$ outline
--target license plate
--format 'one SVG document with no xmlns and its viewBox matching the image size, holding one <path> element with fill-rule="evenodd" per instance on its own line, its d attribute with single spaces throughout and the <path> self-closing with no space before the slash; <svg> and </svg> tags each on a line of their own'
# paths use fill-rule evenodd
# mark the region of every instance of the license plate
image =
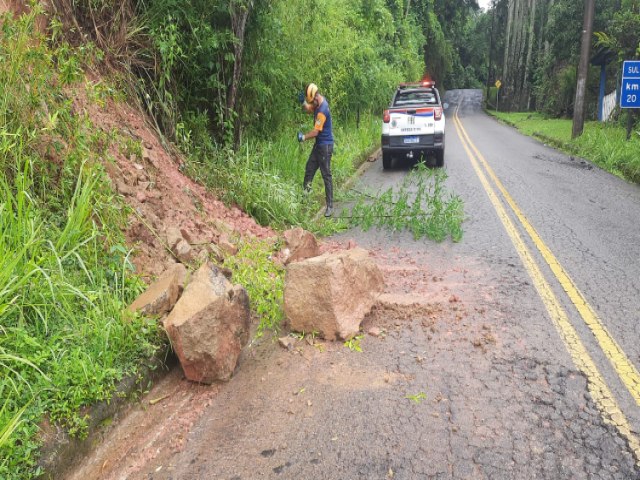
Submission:
<svg viewBox="0 0 640 480">
<path fill-rule="evenodd" d="M 407 144 L 415 144 L 419 143 L 419 137 L 417 136 L 411 136 L 407 137 L 404 137 L 404 143 Z"/>
</svg>

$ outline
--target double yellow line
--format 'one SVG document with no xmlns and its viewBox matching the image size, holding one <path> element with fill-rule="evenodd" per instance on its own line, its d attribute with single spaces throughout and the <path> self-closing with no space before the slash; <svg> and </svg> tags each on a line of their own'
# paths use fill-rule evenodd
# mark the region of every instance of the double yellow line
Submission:
<svg viewBox="0 0 640 480">
<path fill-rule="evenodd" d="M 640 442 L 632 431 L 626 418 L 612 393 L 588 352 L 533 256 L 508 213 L 496 190 L 500 192 L 504 201 L 529 237 L 576 308 L 581 317 L 592 332 L 599 345 L 623 383 L 638 405 L 640 405 L 640 374 L 608 331 L 559 262 L 542 240 L 482 155 L 471 141 L 458 116 L 459 104 L 454 115 L 454 122 L 458 135 L 476 173 L 506 231 L 513 243 L 576 367 L 586 376 L 591 396 L 598 407 L 605 422 L 615 425 L 619 432 L 627 441 L 640 466 Z"/>
</svg>

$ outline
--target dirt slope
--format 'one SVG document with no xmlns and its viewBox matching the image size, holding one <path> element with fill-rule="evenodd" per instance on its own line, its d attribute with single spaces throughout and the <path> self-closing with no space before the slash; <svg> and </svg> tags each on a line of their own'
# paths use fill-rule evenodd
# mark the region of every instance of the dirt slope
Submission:
<svg viewBox="0 0 640 480">
<path fill-rule="evenodd" d="M 276 233 L 271 229 L 260 226 L 249 216 L 236 207 L 227 207 L 204 187 L 184 175 L 180 168 L 184 161 L 176 151 L 168 151 L 144 114 L 129 104 L 109 99 L 103 107 L 80 96 L 76 97 L 74 105 L 76 111 L 87 113 L 96 127 L 107 133 L 115 131 L 124 137 L 142 145 L 142 155 L 132 154 L 128 156 L 119 145 L 111 145 L 109 153 L 116 162 L 105 159 L 105 167 L 116 190 L 132 208 L 125 234 L 130 248 L 135 248 L 133 260 L 138 273 L 146 277 L 153 277 L 165 270 L 167 265 L 176 261 L 166 245 L 166 231 L 171 228 L 178 228 L 194 250 L 194 265 L 203 259 L 208 254 L 215 254 L 220 243 L 247 237 L 262 238 L 274 237 Z"/>
</svg>

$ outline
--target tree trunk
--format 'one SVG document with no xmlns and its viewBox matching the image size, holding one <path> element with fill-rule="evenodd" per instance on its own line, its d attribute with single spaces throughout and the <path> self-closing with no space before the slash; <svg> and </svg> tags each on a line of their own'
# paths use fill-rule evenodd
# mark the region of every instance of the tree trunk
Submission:
<svg viewBox="0 0 640 480">
<path fill-rule="evenodd" d="M 229 88 L 227 94 L 227 119 L 231 119 L 235 113 L 239 88 L 242 77 L 242 66 L 246 27 L 247 21 L 253 6 L 253 0 L 232 0 L 229 6 L 230 10 L 231 24 L 235 40 L 234 49 L 234 59 L 233 72 Z M 239 147 L 240 135 L 240 127 L 236 119 L 234 122 L 234 147 Z"/>
<path fill-rule="evenodd" d="M 516 109 L 520 110 L 522 102 L 523 78 L 524 55 L 526 44 L 526 12 L 528 9 L 527 0 L 518 0 L 519 7 L 517 17 L 517 24 L 514 26 L 517 33 L 514 45 L 514 52 L 515 56 L 514 61 L 515 69 L 513 66 L 514 89 L 513 102 Z"/>
<path fill-rule="evenodd" d="M 535 41 L 535 29 L 534 31 L 536 12 L 536 0 L 531 0 L 530 19 L 528 33 L 528 48 L 524 71 L 523 92 L 523 99 L 526 100 L 526 107 L 529 111 L 530 103 L 530 97 L 531 85 L 529 78 L 531 67 L 533 49 L 533 45 Z"/>
<path fill-rule="evenodd" d="M 515 90 L 514 67 L 516 55 L 517 17 L 519 4 L 519 0 L 509 0 L 509 12 L 507 22 L 507 35 L 505 41 L 505 59 L 503 67 L 503 80 L 504 88 L 502 94 L 504 110 L 511 110 Z"/>
<path fill-rule="evenodd" d="M 491 7 L 491 13 L 492 17 L 491 20 L 490 41 L 488 57 L 488 67 L 486 87 L 486 99 L 489 103 L 490 93 L 490 89 L 491 83 L 494 79 L 492 73 L 493 67 L 493 63 L 494 35 L 495 17 L 496 11 L 496 7 L 495 0 L 492 0 Z"/>
<path fill-rule="evenodd" d="M 551 43 L 549 38 L 548 37 L 548 31 L 549 30 L 545 29 L 545 52 L 544 50 L 545 58 L 549 53 L 550 49 L 550 45 Z M 546 14 L 548 19 L 549 12 L 551 12 L 552 11 L 554 6 L 555 0 L 550 0 L 549 3 Z"/>
<path fill-rule="evenodd" d="M 589 64 L 589 60 L 595 5 L 595 0 L 585 0 L 584 7 L 584 16 L 582 36 L 581 52 L 578 73 L 574 110 L 572 134 L 572 138 L 576 138 L 582 134 L 584 126 L 585 114 L 585 96 Z"/>
<path fill-rule="evenodd" d="M 537 45 L 535 57 L 535 67 L 541 68 L 544 58 L 543 41 L 545 33 L 545 26 L 547 22 L 547 0 L 542 0 L 540 7 L 538 32 L 536 37 L 537 41 Z M 528 107 L 535 109 L 538 107 L 538 96 L 532 91 L 530 94 L 530 98 L 534 103 Z"/>
<path fill-rule="evenodd" d="M 537 37 L 538 44 L 537 47 L 537 60 L 538 64 L 541 61 L 543 49 L 543 42 L 545 30 L 546 18 L 548 11 L 546 7 L 546 0 L 543 0 L 541 7 L 540 14 L 540 22 Z"/>
<path fill-rule="evenodd" d="M 507 21 L 505 41 L 502 80 L 505 85 L 506 90 L 507 78 L 507 73 L 510 59 L 509 54 L 509 49 L 511 33 L 514 4 L 515 0 L 508 0 L 508 8 Z"/>
</svg>

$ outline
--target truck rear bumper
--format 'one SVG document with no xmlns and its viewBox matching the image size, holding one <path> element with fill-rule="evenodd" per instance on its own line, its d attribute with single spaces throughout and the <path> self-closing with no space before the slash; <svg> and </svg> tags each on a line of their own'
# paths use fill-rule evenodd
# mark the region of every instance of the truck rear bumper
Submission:
<svg viewBox="0 0 640 480">
<path fill-rule="evenodd" d="M 444 134 L 440 133 L 430 135 L 425 135 L 413 136 L 417 141 L 413 143 L 406 143 L 406 138 L 410 138 L 411 136 L 396 136 L 382 135 L 381 142 L 382 151 L 388 154 L 395 154 L 399 155 L 413 153 L 415 154 L 419 152 L 426 153 L 430 153 L 444 149 Z"/>
</svg>

